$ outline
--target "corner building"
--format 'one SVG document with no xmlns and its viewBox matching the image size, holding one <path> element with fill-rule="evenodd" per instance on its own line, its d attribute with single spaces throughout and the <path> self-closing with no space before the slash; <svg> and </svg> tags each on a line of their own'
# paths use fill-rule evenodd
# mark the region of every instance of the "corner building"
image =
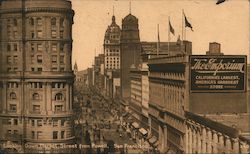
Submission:
<svg viewBox="0 0 250 154">
<path fill-rule="evenodd" d="M 6 0 L 0 2 L 0 41 L 0 96 L 0 138 L 19 143 L 26 143 L 32 145 L 44 143 L 52 144 L 57 143 L 71 143 L 74 138 L 70 119 L 72 115 L 72 98 L 73 94 L 72 90 L 74 79 L 71 63 L 72 49 L 72 28 L 74 12 L 71 8 L 71 2 L 66 0 Z"/>
</svg>

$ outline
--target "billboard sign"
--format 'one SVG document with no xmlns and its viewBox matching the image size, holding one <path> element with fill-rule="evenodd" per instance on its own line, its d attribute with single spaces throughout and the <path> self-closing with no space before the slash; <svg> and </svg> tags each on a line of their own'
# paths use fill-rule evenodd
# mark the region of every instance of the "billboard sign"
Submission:
<svg viewBox="0 0 250 154">
<path fill-rule="evenodd" d="M 224 55 L 191 55 L 190 58 L 190 82 L 191 92 L 244 92 L 246 88 L 246 76 L 247 64 L 246 60 L 247 60 L 246 56 Z"/>
</svg>

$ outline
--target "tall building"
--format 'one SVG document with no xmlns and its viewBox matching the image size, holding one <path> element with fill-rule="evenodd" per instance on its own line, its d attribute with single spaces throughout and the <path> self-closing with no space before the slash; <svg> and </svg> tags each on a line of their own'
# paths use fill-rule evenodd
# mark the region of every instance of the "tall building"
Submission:
<svg viewBox="0 0 250 154">
<path fill-rule="evenodd" d="M 72 52 L 72 28 L 74 12 L 70 1 L 66 0 L 35 0 L 6 0 L 1 2 L 0 10 L 1 14 L 0 19 L 0 47 L 0 79 L 1 83 L 0 90 L 0 138 L 32 145 L 42 144 L 64 144 L 71 143 L 74 138 L 70 119 L 72 115 L 72 98 L 73 94 L 72 90 L 74 79 L 71 60 Z"/>
<path fill-rule="evenodd" d="M 129 73 L 131 65 L 133 64 L 136 66 L 140 63 L 141 45 L 140 41 L 138 23 L 138 19 L 134 16 L 132 14 L 128 14 L 122 21 L 121 42 L 121 54 L 120 52 L 121 58 L 121 94 L 123 98 L 129 98 L 130 96 L 130 80 Z"/>
<path fill-rule="evenodd" d="M 116 24 L 115 16 L 113 14 L 112 18 L 112 22 L 111 25 L 109 25 L 105 33 L 104 44 L 104 52 L 105 60 L 104 58 L 105 76 L 104 88 L 105 90 L 105 95 L 109 97 L 113 97 L 117 95 L 117 89 L 119 89 L 120 85 L 120 41 L 121 31 L 120 27 Z"/>
<path fill-rule="evenodd" d="M 115 17 L 116 16 L 112 16 L 112 22 L 110 26 L 109 25 L 105 33 L 104 44 L 104 53 L 105 57 L 104 64 L 106 70 L 113 70 L 120 69 L 120 38 L 121 32 L 120 27 L 116 24 Z"/>
</svg>

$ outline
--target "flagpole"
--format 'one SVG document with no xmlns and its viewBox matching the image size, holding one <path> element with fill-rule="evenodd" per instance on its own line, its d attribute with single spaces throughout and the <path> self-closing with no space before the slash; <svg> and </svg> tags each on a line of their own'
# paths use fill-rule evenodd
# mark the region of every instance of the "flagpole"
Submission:
<svg viewBox="0 0 250 154">
<path fill-rule="evenodd" d="M 184 38 L 183 39 L 184 31 L 183 33 L 184 23 L 184 10 L 182 8 L 182 42 Z"/>
<path fill-rule="evenodd" d="M 160 40 L 159 35 L 159 23 L 157 26 L 157 39 L 158 37 L 157 44 L 157 56 L 159 53 L 159 44 Z"/>
<path fill-rule="evenodd" d="M 171 40 L 170 35 L 170 17 L 168 17 L 168 24 L 169 22 L 168 27 L 168 53 L 170 56 L 170 38 Z"/>
</svg>

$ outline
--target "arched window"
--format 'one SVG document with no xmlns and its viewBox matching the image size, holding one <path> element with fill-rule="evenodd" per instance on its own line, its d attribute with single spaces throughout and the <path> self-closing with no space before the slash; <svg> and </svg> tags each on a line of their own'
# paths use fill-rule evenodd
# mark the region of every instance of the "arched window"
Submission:
<svg viewBox="0 0 250 154">
<path fill-rule="evenodd" d="M 52 18 L 51 21 L 51 26 L 56 26 L 56 18 Z"/>
<path fill-rule="evenodd" d="M 60 18 L 60 27 L 64 27 L 64 18 Z"/>
<path fill-rule="evenodd" d="M 63 99 L 63 94 L 59 93 L 58 92 L 55 96 L 55 100 L 58 101 L 64 100 Z"/>
<path fill-rule="evenodd" d="M 16 93 L 12 92 L 10 94 L 10 99 L 17 99 Z"/>
<path fill-rule="evenodd" d="M 32 96 L 32 99 L 35 100 L 39 100 L 39 94 L 38 93 L 34 93 Z"/>
</svg>

